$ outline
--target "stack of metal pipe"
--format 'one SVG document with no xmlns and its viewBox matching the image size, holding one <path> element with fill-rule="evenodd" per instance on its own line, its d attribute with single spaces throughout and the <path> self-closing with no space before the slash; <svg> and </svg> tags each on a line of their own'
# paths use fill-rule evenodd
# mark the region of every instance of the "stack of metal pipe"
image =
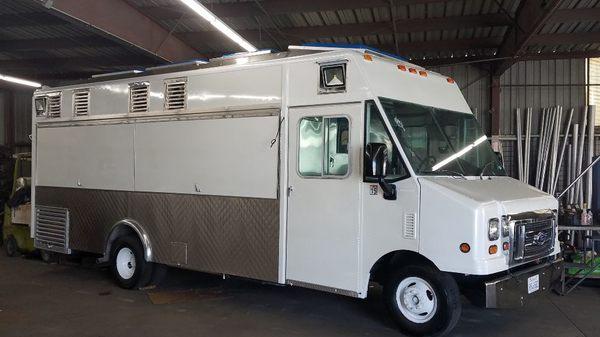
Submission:
<svg viewBox="0 0 600 337">
<path fill-rule="evenodd" d="M 517 168 L 519 180 L 523 181 L 551 194 L 556 195 L 560 176 L 566 177 L 566 183 L 561 184 L 565 187 L 582 172 L 582 168 L 590 164 L 594 154 L 594 146 L 595 106 L 587 106 L 582 109 L 571 108 L 566 116 L 563 116 L 563 106 L 555 106 L 541 109 L 541 114 L 537 146 L 537 155 L 535 164 L 530 164 L 531 146 L 532 133 L 531 121 L 533 109 L 528 107 L 525 111 L 524 120 L 520 109 L 516 109 L 517 147 Z M 592 175 L 590 170 L 585 178 L 577 182 L 567 195 L 566 201 L 570 204 L 575 204 L 582 208 L 591 204 L 592 194 Z M 536 170 L 530 174 L 530 168 Z M 560 170 L 564 168 L 565 174 Z"/>
</svg>

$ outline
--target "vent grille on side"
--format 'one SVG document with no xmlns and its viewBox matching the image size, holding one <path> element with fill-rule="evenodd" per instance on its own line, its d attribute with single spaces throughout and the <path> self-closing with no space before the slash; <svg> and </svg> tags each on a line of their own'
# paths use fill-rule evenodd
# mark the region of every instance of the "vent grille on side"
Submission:
<svg viewBox="0 0 600 337">
<path fill-rule="evenodd" d="M 90 93 L 89 89 L 84 89 L 80 90 L 75 90 L 73 96 L 73 111 L 75 116 L 85 116 L 89 114 L 90 98 Z"/>
<path fill-rule="evenodd" d="M 403 233 L 403 237 L 407 239 L 415 239 L 416 237 L 416 214 L 414 213 L 406 213 L 404 216 Z"/>
<path fill-rule="evenodd" d="M 148 103 L 149 83 L 131 83 L 130 86 L 130 112 L 133 113 L 148 112 Z"/>
<path fill-rule="evenodd" d="M 61 95 L 59 94 L 48 95 L 48 117 L 51 118 L 57 118 L 61 116 Z"/>
<path fill-rule="evenodd" d="M 186 79 L 173 79 L 165 81 L 165 110 L 176 110 L 185 109 L 186 105 L 186 95 L 187 97 L 186 88 Z"/>
<path fill-rule="evenodd" d="M 51 251 L 67 254 L 70 254 L 69 243 L 69 209 L 43 206 L 37 206 L 35 212 L 35 238 L 34 242 L 36 248 Z"/>
</svg>

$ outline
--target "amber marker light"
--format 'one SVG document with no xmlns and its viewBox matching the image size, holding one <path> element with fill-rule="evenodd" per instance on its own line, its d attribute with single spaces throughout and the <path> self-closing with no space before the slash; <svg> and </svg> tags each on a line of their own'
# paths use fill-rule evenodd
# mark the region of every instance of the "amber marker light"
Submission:
<svg viewBox="0 0 600 337">
<path fill-rule="evenodd" d="M 364 54 L 363 56 L 364 60 L 369 61 L 373 61 L 373 60 L 372 56 L 368 54 Z"/>
<path fill-rule="evenodd" d="M 425 77 L 429 76 L 428 75 L 426 71 L 421 70 L 420 72 L 419 70 L 419 75 Z"/>
<path fill-rule="evenodd" d="M 450 78 L 447 78 L 447 82 L 451 84 L 455 83 L 455 82 L 452 78 L 448 77 Z"/>
<path fill-rule="evenodd" d="M 491 245 L 488 250 L 489 254 L 492 255 L 496 254 L 498 251 L 498 246 L 496 245 Z"/>
<path fill-rule="evenodd" d="M 407 71 L 407 67 L 404 65 L 397 65 L 397 68 L 402 71 Z"/>
<path fill-rule="evenodd" d="M 417 70 L 414 68 L 409 68 L 409 72 L 415 74 L 417 74 Z"/>
<path fill-rule="evenodd" d="M 462 243 L 459 248 L 462 253 L 468 253 L 470 250 L 470 245 L 467 243 Z"/>
</svg>

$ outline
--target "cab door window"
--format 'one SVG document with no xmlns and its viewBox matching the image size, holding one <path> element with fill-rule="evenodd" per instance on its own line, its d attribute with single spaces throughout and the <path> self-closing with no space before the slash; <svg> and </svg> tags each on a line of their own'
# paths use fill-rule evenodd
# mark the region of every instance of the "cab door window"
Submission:
<svg viewBox="0 0 600 337">
<path fill-rule="evenodd" d="M 349 137 L 350 127 L 349 119 L 345 117 L 331 117 L 315 116 L 313 117 L 306 117 L 301 119 L 299 125 L 298 172 L 300 176 L 307 177 L 344 177 L 348 175 L 349 171 Z"/>
</svg>

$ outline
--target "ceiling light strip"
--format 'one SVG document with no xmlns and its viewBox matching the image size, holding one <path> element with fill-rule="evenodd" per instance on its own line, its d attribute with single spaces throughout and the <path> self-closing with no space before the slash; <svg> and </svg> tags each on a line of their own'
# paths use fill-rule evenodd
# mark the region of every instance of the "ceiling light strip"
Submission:
<svg viewBox="0 0 600 337">
<path fill-rule="evenodd" d="M 0 74 L 0 80 L 18 84 L 37 88 L 43 86 L 39 83 L 35 82 L 15 77 Z"/>
<path fill-rule="evenodd" d="M 249 52 L 256 52 L 258 49 L 241 36 L 222 21 L 203 5 L 196 0 L 179 0 L 184 4 L 196 13 L 206 20 L 214 27 L 225 35 L 230 39 L 241 47 L 245 50 Z"/>
</svg>

